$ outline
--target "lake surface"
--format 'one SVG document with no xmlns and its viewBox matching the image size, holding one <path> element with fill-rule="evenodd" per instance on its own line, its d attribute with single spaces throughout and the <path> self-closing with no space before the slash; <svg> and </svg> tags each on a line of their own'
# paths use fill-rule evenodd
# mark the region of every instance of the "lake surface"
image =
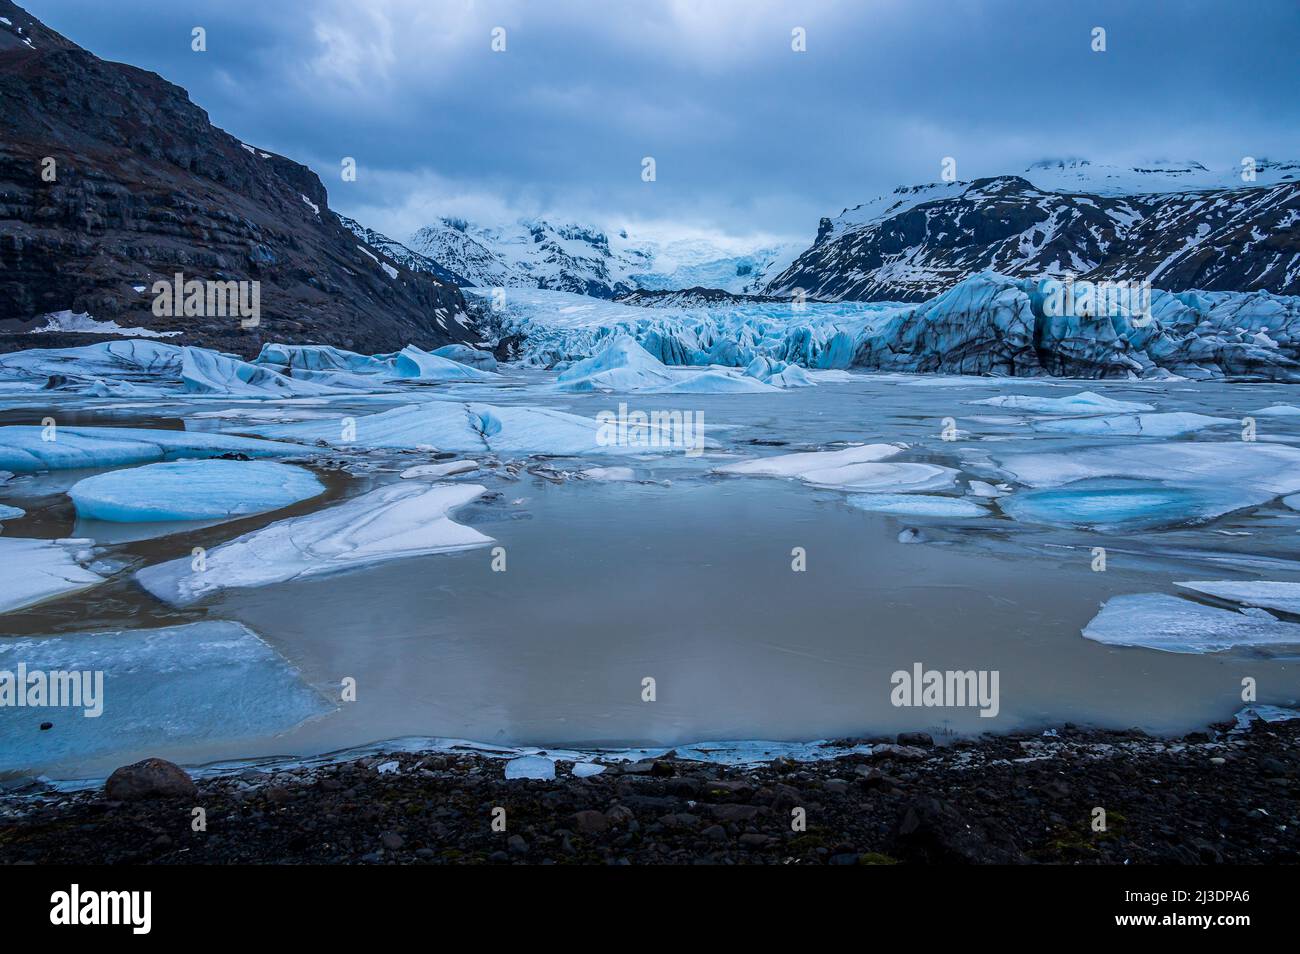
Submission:
<svg viewBox="0 0 1300 954">
<path fill-rule="evenodd" d="M 1194 527 L 1107 533 L 1015 521 L 987 499 L 988 515 L 971 519 L 888 515 L 855 509 L 845 493 L 786 479 L 717 475 L 712 468 L 745 458 L 830 448 L 838 442 L 907 442 L 900 460 L 936 463 L 963 470 L 951 494 L 961 495 L 969 477 L 995 481 L 981 461 L 1009 449 L 1070 455 L 1092 446 L 1124 447 L 1140 458 L 1148 438 L 1042 433 L 1027 423 L 1042 416 L 966 402 L 1002 393 L 1061 397 L 1086 389 L 1117 399 L 1235 420 L 1292 397 L 1284 385 L 1022 381 L 855 375 L 851 381 L 767 395 L 564 395 L 544 390 L 553 376 L 535 371 L 515 377 L 516 388 L 426 389 L 420 399 L 457 398 L 548 406 L 592 417 L 602 410 L 678 408 L 702 414 L 713 446 L 703 455 L 547 460 L 549 468 L 629 465 L 640 482 L 608 482 L 483 472 L 463 478 L 501 496 L 468 505 L 455 515 L 505 548 L 506 570 L 495 572 L 489 548 L 391 562 L 328 577 L 225 592 L 195 607 L 176 610 L 135 585 L 131 571 L 389 482 L 429 453 L 324 451 L 308 464 L 327 484 L 326 496 L 273 514 L 136 540 L 131 526 L 78 524 L 63 490 L 87 471 L 16 478 L 0 486 L 0 500 L 29 510 L 3 527 L 8 537 L 92 536 L 122 568 L 106 585 L 0 618 L 0 634 L 22 636 L 161 626 L 203 619 L 234 619 L 253 629 L 335 707 L 283 733 L 118 746 L 77 759 L 8 766 L 60 776 L 92 775 L 150 754 L 186 763 L 277 754 L 313 754 L 407 734 L 554 746 L 671 745 L 722 739 L 806 740 L 924 730 L 940 735 L 1007 731 L 1074 723 L 1175 734 L 1228 716 L 1241 707 L 1242 678 L 1256 679 L 1260 703 L 1292 704 L 1300 695 L 1300 665 L 1287 653 L 1178 654 L 1100 644 L 1080 634 L 1108 597 L 1131 593 L 1181 593 L 1174 583 L 1189 580 L 1300 580 L 1300 515 L 1277 500 Z M 1001 702 L 996 718 L 982 718 L 976 708 L 903 708 L 891 704 L 891 674 L 918 664 L 930 670 L 998 670 Z M 193 414 L 250 403 L 209 401 L 123 408 L 110 401 L 8 408 L 0 423 L 36 423 L 48 412 L 65 422 L 206 428 L 232 422 Z M 1259 440 L 1300 443 L 1300 417 L 1259 417 Z M 370 413 L 411 398 L 306 406 L 323 413 Z M 1212 427 L 1174 440 L 1239 441 L 1239 426 Z M 33 725 L 0 722 L 0 743 L 20 732 L 26 749 Z M 339 701 L 341 681 L 355 679 L 356 702 Z M 1106 570 L 1093 571 L 1095 547 L 1106 547 Z M 947 418 L 956 423 L 957 440 L 940 439 Z M 794 548 L 806 555 L 806 571 L 792 570 Z M 642 700 L 646 678 L 654 679 L 655 701 Z M 899 541 L 910 527 L 920 541 Z"/>
</svg>

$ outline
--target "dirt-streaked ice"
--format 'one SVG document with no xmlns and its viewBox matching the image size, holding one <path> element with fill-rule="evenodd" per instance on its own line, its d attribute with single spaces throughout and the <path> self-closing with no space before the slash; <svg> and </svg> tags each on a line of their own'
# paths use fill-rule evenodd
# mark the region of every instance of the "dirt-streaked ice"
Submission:
<svg viewBox="0 0 1300 954">
<path fill-rule="evenodd" d="M 1177 583 L 1178 586 L 1245 606 L 1273 610 L 1300 616 L 1300 583 L 1273 581 L 1189 581 Z"/>
<path fill-rule="evenodd" d="M 85 426 L 62 426 L 49 429 L 33 425 L 0 426 L 0 468 L 22 473 L 47 470 L 122 466 L 164 460 L 213 457 L 228 453 L 239 453 L 256 458 L 308 454 L 307 449 L 289 444 L 209 432 L 122 427 Z"/>
</svg>

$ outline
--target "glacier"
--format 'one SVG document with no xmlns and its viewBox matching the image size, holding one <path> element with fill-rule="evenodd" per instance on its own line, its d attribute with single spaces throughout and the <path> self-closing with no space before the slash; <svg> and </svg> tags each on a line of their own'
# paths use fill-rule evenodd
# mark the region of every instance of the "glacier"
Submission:
<svg viewBox="0 0 1300 954">
<path fill-rule="evenodd" d="M 100 671 L 104 673 L 102 715 L 86 718 L 81 709 L 42 709 L 37 719 L 28 711 L 13 706 L 0 707 L 0 771 L 28 770 L 88 756 L 147 750 L 202 741 L 274 735 L 334 709 L 325 696 L 304 682 L 301 674 L 254 632 L 236 621 L 205 620 L 153 629 L 126 629 L 0 640 L 0 669 L 13 672 L 23 662 L 29 671 Z M 48 732 L 36 729 L 42 718 L 55 723 Z"/>
<path fill-rule="evenodd" d="M 760 356 L 809 368 L 1026 377 L 1161 378 L 1171 375 L 1193 379 L 1235 378 L 1300 382 L 1300 298 L 1260 293 L 1151 291 L 1151 317 L 1047 315 L 1046 282 L 985 272 L 973 275 L 924 303 L 744 301 L 706 307 L 647 308 L 562 292 L 512 288 L 486 314 L 501 335 L 522 337 L 522 361 L 545 368 L 595 355 L 607 338 L 628 334 L 664 365 L 723 365 L 743 368 Z M 486 310 L 489 291 L 466 291 Z"/>
<path fill-rule="evenodd" d="M 67 490 L 81 518 L 121 523 L 224 519 L 275 510 L 324 493 L 324 486 L 309 470 L 273 462 L 211 459 L 148 464 L 140 467 L 116 470 L 83 479 Z"/>
<path fill-rule="evenodd" d="M 410 481 L 388 484 L 322 510 L 276 522 L 207 551 L 200 563 L 187 557 L 137 570 L 134 578 L 153 595 L 171 604 L 188 605 L 228 588 L 254 587 L 321 576 L 391 560 L 486 546 L 493 539 L 450 519 L 449 512 L 480 497 L 487 489 L 475 484 L 428 484 Z"/>
</svg>

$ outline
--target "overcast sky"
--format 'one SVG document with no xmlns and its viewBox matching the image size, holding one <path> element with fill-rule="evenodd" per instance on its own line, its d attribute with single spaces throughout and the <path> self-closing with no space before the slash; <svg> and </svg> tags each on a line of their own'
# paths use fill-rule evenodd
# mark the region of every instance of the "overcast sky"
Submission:
<svg viewBox="0 0 1300 954">
<path fill-rule="evenodd" d="M 490 222 L 535 213 L 659 234 L 696 231 L 811 240 L 819 219 L 904 184 L 935 181 L 944 156 L 955 156 L 960 179 L 1021 170 L 1035 158 L 1079 156 L 1114 162 L 1193 158 L 1224 169 L 1247 157 L 1300 158 L 1300 3 L 1295 0 L 985 0 L 359 0 L 18 0 L 35 15 L 98 55 L 156 71 L 186 88 L 217 124 L 248 142 L 306 162 L 322 176 L 334 207 L 400 239 L 443 214 Z M 342 156 L 357 157 L 358 180 L 345 184 L 338 173 Z M 194 26 L 207 29 L 207 52 L 190 50 Z M 1091 51 L 1093 27 L 1106 29 L 1106 52 Z M 657 181 L 642 182 L 642 159 L 655 158 Z M 806 30 L 806 53 L 792 50 L 791 30 Z M 505 28 L 506 51 L 491 50 L 494 27 Z"/>
</svg>

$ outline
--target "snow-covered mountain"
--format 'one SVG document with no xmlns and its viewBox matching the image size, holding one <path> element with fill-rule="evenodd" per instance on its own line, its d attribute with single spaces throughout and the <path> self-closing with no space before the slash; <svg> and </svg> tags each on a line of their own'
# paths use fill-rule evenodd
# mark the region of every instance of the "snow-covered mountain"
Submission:
<svg viewBox="0 0 1300 954">
<path fill-rule="evenodd" d="M 1147 280 L 1171 290 L 1267 290 L 1281 295 L 1300 292 L 1300 163 L 1258 162 L 1254 182 L 1242 183 L 1240 171 L 1215 173 L 1195 163 L 1123 169 L 1074 160 L 1033 164 L 1024 175 L 907 187 L 821 221 L 814 244 L 768 284 L 766 292 L 786 295 L 799 288 L 813 298 L 917 302 L 937 295 L 972 275 L 986 270 L 1026 278 L 1065 274 L 1094 279 Z"/>
<path fill-rule="evenodd" d="M 734 240 L 691 238 L 667 240 L 631 236 L 626 229 L 610 232 L 589 225 L 558 224 L 542 219 L 524 219 L 503 227 L 487 227 L 456 218 L 447 218 L 417 231 L 408 244 L 413 252 L 464 278 L 460 284 L 472 287 L 529 287 L 611 298 L 638 290 L 673 290 L 692 287 L 715 288 L 738 294 L 757 292 L 772 276 L 792 262 L 801 247 L 797 244 L 770 243 L 753 248 Z"/>
</svg>

